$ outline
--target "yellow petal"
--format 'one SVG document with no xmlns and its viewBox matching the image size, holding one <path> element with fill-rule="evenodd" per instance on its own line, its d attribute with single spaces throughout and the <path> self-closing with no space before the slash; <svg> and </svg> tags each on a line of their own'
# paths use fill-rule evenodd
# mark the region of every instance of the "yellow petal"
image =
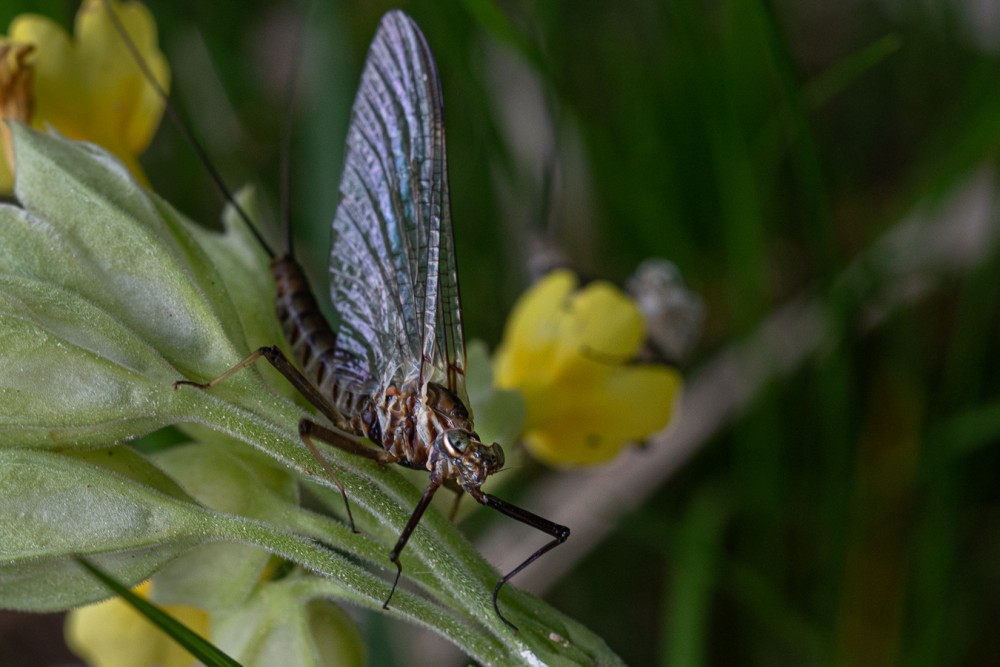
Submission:
<svg viewBox="0 0 1000 667">
<path fill-rule="evenodd" d="M 74 40 L 56 23 L 43 17 L 31 15 L 18 16 L 11 25 L 8 37 L 13 41 L 34 44 L 36 48 L 34 90 L 35 110 L 32 124 L 41 130 L 51 126 L 69 138 L 90 141 L 104 147 L 121 159 L 140 180 L 144 180 L 136 158 L 148 145 L 162 117 L 164 104 L 145 76 L 116 29 L 101 0 L 86 0 L 77 14 Z M 152 74 L 164 89 L 168 87 L 169 69 L 165 59 L 156 46 L 155 24 L 149 11 L 137 2 L 111 3 Z"/>
<path fill-rule="evenodd" d="M 161 665 L 165 667 L 191 667 L 197 663 L 192 656 L 120 598 L 113 598 L 103 602 L 73 610 L 67 616 L 65 631 L 67 645 L 91 667 L 134 667 L 140 665 Z M 205 638 L 209 633 L 209 614 L 199 609 L 184 605 L 163 605 L 164 610 Z M 135 590 L 144 597 L 148 596 L 149 586 L 148 582 Z"/>
<path fill-rule="evenodd" d="M 103 0 L 86 0 L 77 14 L 75 31 L 81 66 L 85 67 L 90 80 L 89 87 L 97 93 L 101 115 L 122 138 L 125 148 L 133 155 L 138 155 L 146 149 L 162 116 L 164 105 L 159 95 L 146 78 L 105 10 Z M 119 19 L 135 45 L 143 61 L 161 88 L 166 89 L 169 84 L 169 68 L 165 58 L 158 48 L 155 22 L 149 10 L 139 2 L 115 3 Z"/>
<path fill-rule="evenodd" d="M 535 457 L 553 466 L 593 465 L 605 462 L 616 456 L 626 444 L 638 442 L 662 429 L 670 422 L 681 387 L 681 376 L 676 370 L 659 365 L 606 368 L 589 372 L 578 370 L 573 386 L 559 390 L 525 391 L 528 413 L 524 444 Z"/>
<path fill-rule="evenodd" d="M 643 317 L 634 302 L 618 288 L 607 282 L 599 281 L 590 284 L 572 297 L 564 316 L 557 357 L 553 362 L 560 366 L 576 364 L 583 357 L 607 364 L 620 364 L 628 362 L 639 350 L 645 335 Z"/>
<path fill-rule="evenodd" d="M 6 159 L 0 160 L 0 194 L 13 192 L 13 174 Z M 4 141 L 1 137 L 0 141 Z"/>
<path fill-rule="evenodd" d="M 664 365 L 630 365 L 645 339 L 645 322 L 636 304 L 618 288 L 606 282 L 594 282 L 575 293 L 576 279 L 569 271 L 558 271 L 545 278 L 525 294 L 515 306 L 506 328 L 503 342 L 494 359 L 495 383 L 499 388 L 519 390 L 527 406 L 525 445 L 537 458 L 556 466 L 597 464 L 613 458 L 626 444 L 642 440 L 669 424 L 681 385 L 680 373 Z"/>
<path fill-rule="evenodd" d="M 543 382 L 555 370 L 550 366 L 559 346 L 565 312 L 569 302 L 569 296 L 578 282 L 570 271 L 555 271 L 547 276 L 518 300 L 508 320 L 502 345 L 497 351 L 494 359 L 495 385 L 500 388 L 515 388 L 528 377 Z"/>
</svg>

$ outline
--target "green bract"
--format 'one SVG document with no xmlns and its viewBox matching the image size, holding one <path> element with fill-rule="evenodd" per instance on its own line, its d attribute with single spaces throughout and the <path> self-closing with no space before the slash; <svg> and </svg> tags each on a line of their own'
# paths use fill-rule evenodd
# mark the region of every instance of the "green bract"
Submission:
<svg viewBox="0 0 1000 667">
<path fill-rule="evenodd" d="M 388 591 L 389 551 L 421 494 L 396 471 L 330 448 L 327 454 L 348 490 L 361 532 L 355 535 L 340 521 L 298 506 L 298 485 L 309 482 L 335 515 L 343 511 L 341 499 L 298 437 L 297 423 L 306 412 L 256 368 L 246 369 L 209 391 L 172 385 L 178 379 L 206 380 L 222 373 L 259 345 L 280 342 L 266 258 L 241 224 L 230 224 L 221 236 L 194 226 L 156 196 L 137 185 L 123 168 L 103 150 L 16 126 L 17 206 L 0 207 L 0 606 L 46 611 L 94 601 L 108 595 L 71 557 L 81 553 L 120 580 L 133 585 L 156 571 L 155 600 L 198 605 L 218 620 L 220 647 L 251 664 L 268 664 L 272 649 L 287 655 L 330 655 L 331 634 L 346 621 L 322 599 L 347 600 L 433 629 L 484 664 L 616 664 L 619 660 L 590 632 L 533 597 L 507 587 L 500 602 L 522 630 L 515 638 L 493 612 L 490 595 L 499 576 L 437 511 L 427 512 L 403 555 L 405 572 L 422 594 L 398 590 L 388 613 L 380 610 Z M 181 425 L 194 441 L 146 459 L 122 444 L 166 425 Z M 263 577 L 272 554 L 300 566 L 282 580 Z M 351 646 L 354 630 L 336 631 Z M 297 604 L 301 612 L 292 619 L 286 611 Z"/>
</svg>

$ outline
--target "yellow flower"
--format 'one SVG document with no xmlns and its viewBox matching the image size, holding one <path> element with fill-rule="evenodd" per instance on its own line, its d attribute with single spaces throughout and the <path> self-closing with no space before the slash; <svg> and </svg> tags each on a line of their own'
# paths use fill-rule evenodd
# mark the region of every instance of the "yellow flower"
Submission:
<svg viewBox="0 0 1000 667">
<path fill-rule="evenodd" d="M 54 128 L 71 139 L 84 140 L 103 146 L 119 158 L 142 183 L 146 181 L 136 158 L 149 144 L 162 116 L 164 103 L 142 72 L 106 11 L 103 0 L 85 0 L 76 16 L 74 37 L 70 37 L 62 27 L 41 16 L 26 14 L 14 18 L 6 36 L 0 36 L 0 121 L 7 118 L 29 122 L 38 129 Z M 163 88 L 168 86 L 169 70 L 166 60 L 157 47 L 155 24 L 147 8 L 138 2 L 121 3 L 112 0 L 112 5 L 148 67 Z M 12 159 L 0 162 L 0 193 L 12 190 Z M 5 154 L 9 154 L 9 133 L 4 130 L 0 135 Z"/>
<path fill-rule="evenodd" d="M 682 385 L 678 371 L 660 364 L 637 365 L 629 363 L 640 349 L 645 336 L 643 317 L 634 302 L 620 290 L 607 282 L 595 282 L 576 292 L 577 278 L 568 271 L 555 271 L 521 297 L 509 319 L 503 341 L 494 359 L 495 383 L 499 388 L 520 390 L 527 405 L 524 443 L 534 456 L 551 465 L 564 466 L 596 464 L 611 460 L 628 442 L 636 442 L 667 426 Z"/>
<path fill-rule="evenodd" d="M 65 629 L 67 645 L 91 667 L 135 667 L 141 665 L 160 665 L 164 667 L 192 667 L 197 664 L 197 660 L 122 599 L 116 597 L 96 604 L 73 610 L 68 614 Z M 203 637 L 208 637 L 210 621 L 208 612 L 186 605 L 160 605 L 166 612 Z M 146 582 L 133 591 L 148 599 L 152 585 Z"/>
</svg>

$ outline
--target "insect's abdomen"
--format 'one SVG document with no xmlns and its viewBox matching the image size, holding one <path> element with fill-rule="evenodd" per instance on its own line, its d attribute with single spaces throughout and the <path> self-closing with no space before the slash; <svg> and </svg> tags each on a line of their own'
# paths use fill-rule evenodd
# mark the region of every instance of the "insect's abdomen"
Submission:
<svg viewBox="0 0 1000 667">
<path fill-rule="evenodd" d="M 345 419 L 336 426 L 370 438 L 381 445 L 381 435 L 377 430 L 370 396 L 347 391 L 337 382 L 335 359 L 336 335 L 321 312 L 302 268 L 288 255 L 272 260 L 271 267 L 276 287 L 276 311 L 285 336 L 304 374 Z"/>
</svg>

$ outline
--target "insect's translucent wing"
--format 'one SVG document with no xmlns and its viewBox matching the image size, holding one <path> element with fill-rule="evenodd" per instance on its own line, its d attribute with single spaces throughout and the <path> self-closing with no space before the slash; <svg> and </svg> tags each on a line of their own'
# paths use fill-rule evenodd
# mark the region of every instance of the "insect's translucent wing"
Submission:
<svg viewBox="0 0 1000 667">
<path fill-rule="evenodd" d="M 342 199 L 333 222 L 330 270 L 332 299 L 339 318 L 337 357 L 339 377 L 351 390 L 368 391 L 407 381 L 446 381 L 463 399 L 464 347 L 447 182 L 442 100 L 436 68 L 428 46 L 414 21 L 400 11 L 392 11 L 383 18 L 370 48 L 353 108 L 340 191 Z"/>
<path fill-rule="evenodd" d="M 465 373 L 466 357 L 457 266 L 448 195 L 448 186 L 444 150 L 444 133 L 442 124 L 442 182 L 445 205 L 445 213 L 441 222 L 438 278 L 439 282 L 436 324 L 437 332 L 436 338 L 431 341 L 429 335 L 425 335 L 425 346 L 429 341 L 436 345 L 433 358 L 435 370 L 443 374 L 442 382 L 453 392 L 460 397 L 471 413 L 471 408 L 465 388 Z"/>
</svg>

